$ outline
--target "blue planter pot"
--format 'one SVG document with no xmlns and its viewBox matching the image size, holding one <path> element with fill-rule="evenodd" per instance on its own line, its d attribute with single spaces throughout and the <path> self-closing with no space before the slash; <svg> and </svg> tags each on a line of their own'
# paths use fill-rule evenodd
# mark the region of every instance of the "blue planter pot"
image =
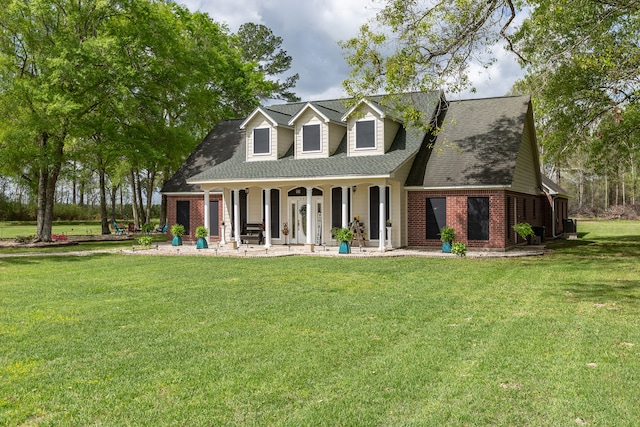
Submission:
<svg viewBox="0 0 640 427">
<path fill-rule="evenodd" d="M 452 245 L 452 243 L 450 242 L 443 242 L 442 247 L 442 252 L 445 253 L 451 253 Z"/>
<path fill-rule="evenodd" d="M 350 252 L 350 246 L 348 242 L 341 242 L 339 246 L 339 254 L 349 254 Z"/>
<path fill-rule="evenodd" d="M 182 244 L 182 237 L 180 236 L 174 236 L 172 242 L 172 246 L 181 246 Z"/>
<path fill-rule="evenodd" d="M 205 249 L 209 247 L 205 238 L 199 238 L 197 239 L 196 248 L 199 249 Z"/>
</svg>

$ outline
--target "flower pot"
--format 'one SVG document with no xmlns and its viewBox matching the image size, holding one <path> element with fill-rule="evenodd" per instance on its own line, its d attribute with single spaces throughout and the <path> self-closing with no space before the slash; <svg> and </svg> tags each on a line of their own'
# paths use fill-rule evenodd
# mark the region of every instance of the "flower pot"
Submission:
<svg viewBox="0 0 640 427">
<path fill-rule="evenodd" d="M 451 253 L 452 243 L 450 242 L 443 242 L 442 247 L 442 252 L 445 253 Z"/>
<path fill-rule="evenodd" d="M 174 236 L 172 242 L 172 246 L 181 246 L 182 244 L 182 237 L 180 236 Z"/>
<path fill-rule="evenodd" d="M 342 242 L 340 242 L 339 249 L 339 254 L 349 254 L 350 252 L 350 246 L 348 242 L 344 241 Z"/>
<path fill-rule="evenodd" d="M 196 248 L 197 249 L 205 249 L 209 247 L 205 238 L 200 237 L 197 239 Z"/>
</svg>

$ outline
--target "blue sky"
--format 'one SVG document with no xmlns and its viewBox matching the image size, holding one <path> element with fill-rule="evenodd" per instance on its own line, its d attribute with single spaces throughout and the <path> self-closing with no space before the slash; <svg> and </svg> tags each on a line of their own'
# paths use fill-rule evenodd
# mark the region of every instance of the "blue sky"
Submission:
<svg viewBox="0 0 640 427">
<path fill-rule="evenodd" d="M 283 38 L 283 48 L 293 59 L 291 74 L 298 73 L 300 78 L 294 92 L 305 101 L 338 98 L 344 96 L 341 83 L 348 76 L 349 70 L 344 60 L 344 52 L 336 42 L 356 36 L 359 27 L 372 17 L 380 7 L 380 0 L 176 0 L 193 11 L 198 10 L 208 13 L 210 17 L 216 21 L 226 23 L 234 33 L 242 23 L 249 22 L 264 24 L 272 30 L 274 34 Z M 464 98 L 481 98 L 505 95 L 522 72 L 513 55 L 498 46 L 492 50 L 498 61 L 487 70 L 481 67 L 471 67 L 470 78 L 478 92 L 449 95 L 449 99 Z"/>
</svg>

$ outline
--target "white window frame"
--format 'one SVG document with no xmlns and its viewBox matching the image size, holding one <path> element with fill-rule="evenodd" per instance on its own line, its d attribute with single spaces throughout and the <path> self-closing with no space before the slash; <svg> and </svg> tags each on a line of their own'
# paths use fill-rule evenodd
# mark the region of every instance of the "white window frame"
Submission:
<svg viewBox="0 0 640 427">
<path fill-rule="evenodd" d="M 272 134 L 273 129 L 270 127 L 257 127 L 252 130 L 252 155 L 255 156 L 270 156 L 272 151 Z M 256 153 L 255 148 L 256 150 L 256 144 L 255 131 L 258 130 L 264 130 L 264 129 L 268 130 L 269 135 L 268 138 L 268 145 L 269 149 L 268 152 L 266 152 Z"/>
<path fill-rule="evenodd" d="M 309 124 L 302 125 L 300 130 L 301 146 L 301 151 L 304 153 L 321 153 L 323 150 L 323 125 L 319 123 L 307 123 Z M 304 150 L 304 128 L 307 126 L 319 126 L 319 150 Z"/>
<path fill-rule="evenodd" d="M 377 135 L 378 120 L 374 118 L 367 118 L 365 119 L 357 120 L 354 125 L 354 149 L 357 151 L 364 151 L 377 150 L 378 146 Z M 358 141 L 357 136 L 357 124 L 364 122 L 373 122 L 374 126 L 373 132 L 374 144 L 372 147 L 358 147 L 357 142 Z"/>
</svg>

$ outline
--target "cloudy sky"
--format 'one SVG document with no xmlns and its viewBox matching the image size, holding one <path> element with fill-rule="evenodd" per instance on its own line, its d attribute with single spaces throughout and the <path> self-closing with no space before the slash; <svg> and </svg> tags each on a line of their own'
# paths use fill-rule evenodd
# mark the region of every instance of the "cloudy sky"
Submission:
<svg viewBox="0 0 640 427">
<path fill-rule="evenodd" d="M 234 33 L 245 21 L 263 24 L 270 28 L 274 34 L 283 38 L 283 48 L 293 58 L 291 74 L 298 73 L 300 78 L 294 92 L 305 101 L 338 98 L 344 96 L 341 83 L 348 75 L 349 70 L 344 60 L 344 52 L 336 42 L 356 36 L 359 27 L 375 14 L 380 5 L 379 1 L 371 0 L 185 0 L 176 0 L 193 11 L 198 10 L 208 13 L 213 20 L 226 23 Z M 488 70 L 479 67 L 471 70 L 470 78 L 478 91 L 474 94 L 453 95 L 448 98 L 491 97 L 505 95 L 516 79 L 522 74 L 514 56 L 497 47 L 494 51 L 498 58 L 497 63 Z"/>
</svg>

